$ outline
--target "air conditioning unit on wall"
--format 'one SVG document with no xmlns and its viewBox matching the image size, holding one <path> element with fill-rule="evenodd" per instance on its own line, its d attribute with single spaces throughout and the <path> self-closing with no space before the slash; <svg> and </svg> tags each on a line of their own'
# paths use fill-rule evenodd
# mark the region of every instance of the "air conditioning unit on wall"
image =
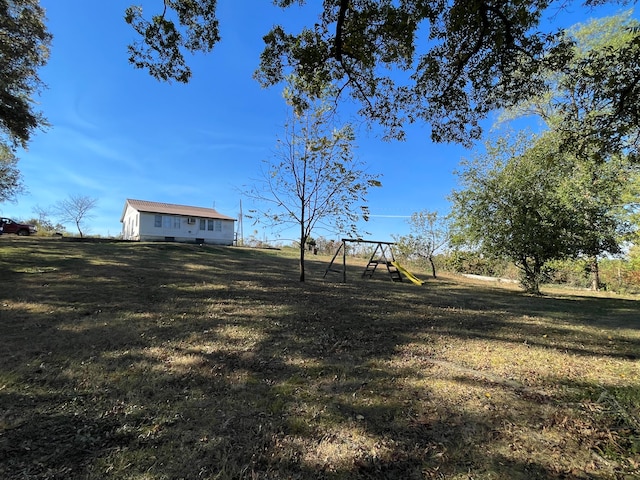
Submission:
<svg viewBox="0 0 640 480">
<path fill-rule="evenodd" d="M 196 223 L 196 219 L 192 217 L 188 217 L 187 222 L 189 224 L 194 224 Z"/>
</svg>

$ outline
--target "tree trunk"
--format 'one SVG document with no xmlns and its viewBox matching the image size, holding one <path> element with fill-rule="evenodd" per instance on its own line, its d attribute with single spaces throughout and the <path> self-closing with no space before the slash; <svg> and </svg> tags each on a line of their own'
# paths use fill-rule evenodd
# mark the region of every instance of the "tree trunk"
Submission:
<svg viewBox="0 0 640 480">
<path fill-rule="evenodd" d="M 540 288 L 542 280 L 542 270 L 543 264 L 536 257 L 534 260 L 534 287 L 532 291 L 536 296 L 541 294 Z"/>
<path fill-rule="evenodd" d="M 428 259 L 430 263 L 432 271 L 432 275 L 434 279 L 437 278 L 436 275 L 436 270 L 432 255 L 429 255 Z"/>
<path fill-rule="evenodd" d="M 303 231 L 300 238 L 300 255 L 299 262 L 300 274 L 299 281 L 304 283 L 305 279 L 305 244 L 306 238 Z"/>
<path fill-rule="evenodd" d="M 541 278 L 542 264 L 535 259 L 532 267 L 529 264 L 526 259 L 521 261 L 523 273 L 521 284 L 527 293 L 538 295 L 540 294 L 540 282 Z"/>
<path fill-rule="evenodd" d="M 590 264 L 589 268 L 591 277 L 591 291 L 599 291 L 601 286 L 599 274 L 599 265 L 597 257 L 594 256 L 590 258 Z"/>
</svg>

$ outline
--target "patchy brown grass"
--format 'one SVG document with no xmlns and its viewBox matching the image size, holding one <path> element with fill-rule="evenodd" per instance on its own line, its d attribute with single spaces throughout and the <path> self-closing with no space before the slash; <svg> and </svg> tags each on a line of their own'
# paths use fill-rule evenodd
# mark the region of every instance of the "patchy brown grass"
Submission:
<svg viewBox="0 0 640 480">
<path fill-rule="evenodd" d="M 58 239 L 0 238 L 0 479 L 177 479 L 345 479 L 350 478 L 429 479 L 632 479 L 640 467 L 640 311 L 638 298 L 549 291 L 545 297 L 532 297 L 506 286 L 481 284 L 445 277 L 418 287 L 409 283 L 392 283 L 383 273 L 361 281 L 359 266 L 350 268 L 348 284 L 339 284 L 339 274 L 321 279 L 330 258 L 310 257 L 306 284 L 297 283 L 296 260 L 285 252 L 163 244 L 69 242 Z"/>
</svg>

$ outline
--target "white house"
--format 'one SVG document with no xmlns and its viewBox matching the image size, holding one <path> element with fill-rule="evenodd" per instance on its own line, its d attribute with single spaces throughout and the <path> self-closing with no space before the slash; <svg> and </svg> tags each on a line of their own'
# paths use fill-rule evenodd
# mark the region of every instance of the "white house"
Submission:
<svg viewBox="0 0 640 480">
<path fill-rule="evenodd" d="M 121 218 L 123 239 L 138 241 L 168 241 L 202 243 L 222 245 L 232 245 L 234 241 L 234 225 L 235 219 L 221 214 L 214 209 L 138 200 L 127 199 L 125 203 Z"/>
</svg>

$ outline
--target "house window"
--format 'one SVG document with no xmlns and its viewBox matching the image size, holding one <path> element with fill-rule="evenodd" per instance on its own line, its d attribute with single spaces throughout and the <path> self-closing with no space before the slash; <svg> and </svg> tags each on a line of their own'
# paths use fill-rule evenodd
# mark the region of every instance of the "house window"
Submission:
<svg viewBox="0 0 640 480">
<path fill-rule="evenodd" d="M 204 231 L 209 231 L 222 232 L 222 220 L 206 219 L 200 219 L 199 226 L 199 230 Z"/>
<path fill-rule="evenodd" d="M 162 225 L 162 216 L 160 215 L 155 215 L 154 218 L 154 225 L 156 228 L 160 228 Z"/>
<path fill-rule="evenodd" d="M 180 229 L 181 227 L 181 217 L 176 216 L 174 217 L 173 218 L 173 228 L 176 229 Z"/>
</svg>

